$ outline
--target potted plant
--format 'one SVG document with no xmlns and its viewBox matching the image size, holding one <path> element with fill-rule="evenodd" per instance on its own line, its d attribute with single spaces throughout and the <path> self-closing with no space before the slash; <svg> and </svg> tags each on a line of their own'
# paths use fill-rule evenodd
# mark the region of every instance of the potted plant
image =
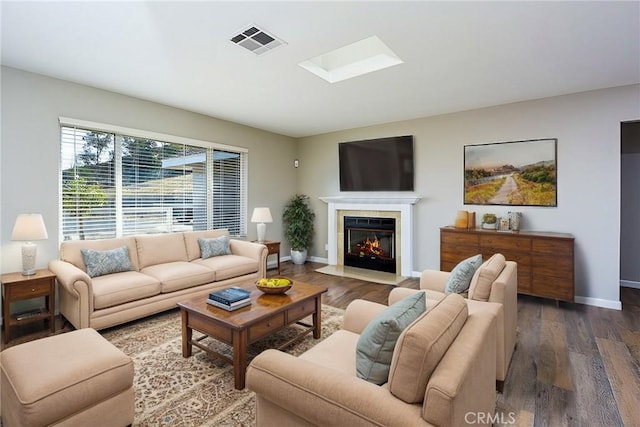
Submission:
<svg viewBox="0 0 640 427">
<path fill-rule="evenodd" d="M 487 229 L 496 229 L 497 222 L 497 218 L 495 214 L 489 213 L 487 213 L 483 215 L 482 228 Z"/>
<path fill-rule="evenodd" d="M 289 201 L 285 207 L 283 213 L 284 234 L 291 247 L 291 258 L 294 264 L 304 264 L 307 257 L 307 249 L 311 246 L 314 229 L 314 222 L 315 214 L 311 209 L 309 205 L 309 196 L 302 194 L 295 194 Z"/>
</svg>

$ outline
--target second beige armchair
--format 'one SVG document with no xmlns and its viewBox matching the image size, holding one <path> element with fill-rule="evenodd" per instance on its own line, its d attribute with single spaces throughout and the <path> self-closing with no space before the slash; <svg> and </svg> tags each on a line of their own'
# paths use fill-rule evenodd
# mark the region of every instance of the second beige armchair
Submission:
<svg viewBox="0 0 640 427">
<path fill-rule="evenodd" d="M 502 254 L 495 254 L 479 267 L 472 278 L 467 298 L 469 314 L 482 311 L 492 313 L 496 318 L 497 332 L 496 353 L 496 384 L 498 391 L 502 391 L 507 374 L 509 365 L 516 343 L 517 313 L 517 264 L 512 261 L 506 261 Z M 451 273 L 435 270 L 424 270 L 420 279 L 420 289 L 427 294 L 427 308 L 445 297 L 445 286 Z M 406 288 L 396 288 L 391 291 L 388 304 L 392 304 L 408 295 L 419 291 Z"/>
</svg>

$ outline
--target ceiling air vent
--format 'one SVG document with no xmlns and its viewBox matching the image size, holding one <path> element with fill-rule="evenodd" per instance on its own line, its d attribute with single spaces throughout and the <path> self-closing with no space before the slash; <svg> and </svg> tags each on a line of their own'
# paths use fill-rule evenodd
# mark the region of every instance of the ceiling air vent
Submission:
<svg viewBox="0 0 640 427">
<path fill-rule="evenodd" d="M 230 38 L 230 41 L 258 55 L 265 53 L 286 44 L 287 43 L 263 29 L 257 26 L 252 24 L 237 32 Z"/>
</svg>

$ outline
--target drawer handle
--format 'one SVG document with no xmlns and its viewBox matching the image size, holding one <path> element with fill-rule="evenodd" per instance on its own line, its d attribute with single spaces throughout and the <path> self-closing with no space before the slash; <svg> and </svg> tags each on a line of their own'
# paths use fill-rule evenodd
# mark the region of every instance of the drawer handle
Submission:
<svg viewBox="0 0 640 427">
<path fill-rule="evenodd" d="M 271 322 L 269 320 L 267 323 L 267 327 L 270 327 L 271 326 Z"/>
<path fill-rule="evenodd" d="M 35 292 L 35 288 L 33 288 L 32 287 L 31 292 Z"/>
</svg>

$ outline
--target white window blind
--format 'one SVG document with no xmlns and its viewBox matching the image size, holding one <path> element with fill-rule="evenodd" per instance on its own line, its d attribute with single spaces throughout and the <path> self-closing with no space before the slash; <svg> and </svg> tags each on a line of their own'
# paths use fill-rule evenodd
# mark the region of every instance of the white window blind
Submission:
<svg viewBox="0 0 640 427">
<path fill-rule="evenodd" d="M 244 175 L 241 171 L 245 170 L 244 157 L 239 153 L 235 153 L 227 151 L 214 150 L 213 155 L 212 169 L 211 173 L 213 177 L 213 228 L 228 228 L 231 234 L 240 233 L 246 223 L 246 210 L 245 199 L 242 195 L 242 188 L 245 188 Z"/>
<path fill-rule="evenodd" d="M 212 144 L 193 145 L 180 141 L 176 142 L 63 125 L 61 129 L 61 188 L 62 198 L 61 231 L 63 240 L 109 238 L 135 234 L 227 228 L 233 236 L 246 236 L 246 152 L 224 146 L 224 150 L 205 146 Z"/>
</svg>

